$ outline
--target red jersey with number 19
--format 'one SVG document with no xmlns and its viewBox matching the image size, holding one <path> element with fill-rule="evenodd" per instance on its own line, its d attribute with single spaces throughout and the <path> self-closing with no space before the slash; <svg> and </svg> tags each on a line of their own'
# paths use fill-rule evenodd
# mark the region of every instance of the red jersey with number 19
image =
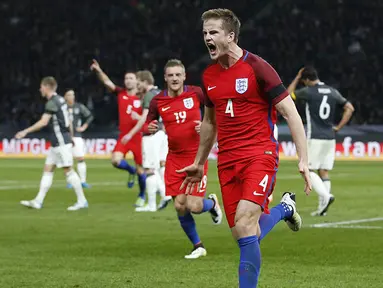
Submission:
<svg viewBox="0 0 383 288">
<path fill-rule="evenodd" d="M 115 92 L 117 95 L 118 99 L 119 121 L 119 128 L 120 132 L 127 134 L 136 124 L 138 120 L 133 119 L 131 116 L 132 111 L 137 112 L 140 116 L 142 113 L 142 109 L 141 102 L 140 98 L 135 95 L 128 95 L 127 91 L 120 87 L 116 87 Z"/>
<path fill-rule="evenodd" d="M 262 155 L 274 155 L 278 164 L 278 144 L 273 135 L 273 131 L 276 120 L 276 112 L 275 105 L 289 95 L 276 71 L 263 59 L 244 50 L 243 55 L 234 65 L 227 69 L 217 63 L 210 66 L 203 72 L 203 82 L 206 93 L 205 105 L 215 109 L 218 134 L 218 167 L 225 167 L 242 161 Z"/>
</svg>

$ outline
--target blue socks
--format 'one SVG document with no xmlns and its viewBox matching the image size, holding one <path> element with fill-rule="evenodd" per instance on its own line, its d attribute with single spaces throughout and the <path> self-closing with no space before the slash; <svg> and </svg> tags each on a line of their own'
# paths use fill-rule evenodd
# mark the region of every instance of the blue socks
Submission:
<svg viewBox="0 0 383 288">
<path fill-rule="evenodd" d="M 253 288 L 257 287 L 258 279 L 260 273 L 261 259 L 259 243 L 258 237 L 255 235 L 253 236 L 245 237 L 238 240 L 238 244 L 240 249 L 240 261 L 238 273 L 239 277 L 239 288 Z"/>
<path fill-rule="evenodd" d="M 144 199 L 145 199 L 146 183 L 146 179 L 147 177 L 145 173 L 144 173 L 140 175 L 138 175 L 139 191 L 139 193 L 138 197 Z"/>
<path fill-rule="evenodd" d="M 210 211 L 214 206 L 215 204 L 213 200 L 211 199 L 203 199 L 203 206 L 202 211 L 201 211 L 197 213 L 198 212 L 193 212 L 193 214 L 199 214 Z"/>
<path fill-rule="evenodd" d="M 136 168 L 128 163 L 125 159 L 122 159 L 117 167 L 117 168 L 128 171 L 131 174 L 135 174 L 136 172 Z"/>
<path fill-rule="evenodd" d="M 191 242 L 192 242 L 194 246 L 195 246 L 200 243 L 201 243 L 201 241 L 198 234 L 196 230 L 196 225 L 193 217 L 188 211 L 187 214 L 183 216 L 178 216 L 181 226 Z"/>
<path fill-rule="evenodd" d="M 284 203 L 281 203 L 274 207 L 270 210 L 270 214 L 265 214 L 263 213 L 260 218 L 259 223 L 261 231 L 261 237 L 260 235 L 259 241 L 261 241 L 273 228 L 278 222 L 287 218 L 291 217 L 293 212 L 292 208 L 288 205 Z"/>
</svg>

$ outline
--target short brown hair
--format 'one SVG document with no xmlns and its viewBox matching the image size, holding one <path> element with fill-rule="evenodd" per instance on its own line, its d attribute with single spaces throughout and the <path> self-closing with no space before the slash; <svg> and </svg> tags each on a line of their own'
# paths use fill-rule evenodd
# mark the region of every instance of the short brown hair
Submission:
<svg viewBox="0 0 383 288">
<path fill-rule="evenodd" d="M 55 78 L 51 76 L 47 76 L 49 77 L 44 77 L 41 81 L 41 83 L 42 85 L 51 87 L 54 90 L 58 89 L 57 88 L 57 82 Z"/>
<path fill-rule="evenodd" d="M 154 85 L 154 78 L 152 74 L 149 70 L 147 70 L 137 71 L 136 76 L 137 78 L 142 81 L 146 81 L 149 85 Z"/>
<path fill-rule="evenodd" d="M 236 15 L 232 11 L 228 9 L 219 8 L 217 9 L 211 9 L 206 11 L 202 14 L 201 19 L 204 22 L 211 19 L 221 19 L 223 27 L 222 27 L 225 31 L 229 33 L 234 32 L 235 35 L 234 38 L 237 43 L 239 35 L 241 25 L 240 21 Z"/>
<path fill-rule="evenodd" d="M 182 67 L 185 71 L 185 67 L 184 65 L 180 60 L 176 59 L 171 59 L 169 60 L 168 60 L 164 67 L 164 73 L 166 73 L 166 69 L 172 67 Z"/>
</svg>

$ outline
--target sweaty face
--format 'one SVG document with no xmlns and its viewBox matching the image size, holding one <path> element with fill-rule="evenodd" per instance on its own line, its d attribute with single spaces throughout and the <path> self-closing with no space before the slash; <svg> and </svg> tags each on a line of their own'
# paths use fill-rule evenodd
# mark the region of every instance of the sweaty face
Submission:
<svg viewBox="0 0 383 288">
<path fill-rule="evenodd" d="M 174 66 L 176 67 L 169 67 L 166 69 L 164 77 L 167 84 L 168 89 L 169 89 L 173 91 L 179 91 L 184 84 L 186 77 L 185 71 L 183 67 L 179 66 Z"/>
<path fill-rule="evenodd" d="M 216 60 L 227 53 L 229 49 L 229 43 L 233 41 L 233 37 L 234 33 L 228 33 L 223 29 L 222 20 L 220 19 L 210 19 L 203 22 L 203 32 L 205 45 L 207 46 L 210 56 L 211 60 Z"/>
<path fill-rule="evenodd" d="M 70 90 L 66 92 L 64 96 L 64 97 L 66 101 L 69 105 L 73 105 L 75 98 L 75 94 L 73 90 Z"/>
<path fill-rule="evenodd" d="M 146 93 L 147 87 L 148 86 L 147 82 L 142 80 L 142 79 L 137 78 L 137 89 L 139 94 L 143 94 Z"/>
<path fill-rule="evenodd" d="M 127 73 L 125 74 L 124 83 L 126 88 L 130 90 L 136 88 L 137 86 L 137 79 L 135 74 L 133 73 Z"/>
</svg>

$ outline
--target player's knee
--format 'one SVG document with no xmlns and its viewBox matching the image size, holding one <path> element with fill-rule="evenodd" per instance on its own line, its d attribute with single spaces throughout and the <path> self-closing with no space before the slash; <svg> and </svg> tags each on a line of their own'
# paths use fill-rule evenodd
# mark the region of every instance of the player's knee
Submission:
<svg viewBox="0 0 383 288">
<path fill-rule="evenodd" d="M 238 234 L 240 236 L 252 234 L 251 231 L 254 231 L 256 235 L 259 231 L 258 230 L 257 212 L 256 214 L 255 211 L 237 211 L 235 219 L 235 227 Z"/>
<path fill-rule="evenodd" d="M 319 170 L 318 172 L 320 177 L 323 179 L 327 179 L 329 178 L 329 174 L 327 170 Z"/>
<path fill-rule="evenodd" d="M 200 199 L 194 199 L 192 200 L 188 199 L 186 205 L 187 208 L 190 212 L 195 213 L 200 213 L 202 211 L 203 207 L 203 205 L 202 198 Z"/>
<path fill-rule="evenodd" d="M 160 167 L 165 167 L 166 161 L 160 161 Z"/>
<path fill-rule="evenodd" d="M 145 173 L 145 171 L 143 167 L 139 165 L 137 165 L 136 168 L 137 174 L 140 175 Z"/>
<path fill-rule="evenodd" d="M 111 163 L 114 167 L 118 167 L 120 162 L 121 161 L 113 158 L 111 159 Z"/>
<path fill-rule="evenodd" d="M 43 171 L 46 172 L 54 172 L 55 168 L 55 165 L 44 165 L 44 167 Z"/>
</svg>

